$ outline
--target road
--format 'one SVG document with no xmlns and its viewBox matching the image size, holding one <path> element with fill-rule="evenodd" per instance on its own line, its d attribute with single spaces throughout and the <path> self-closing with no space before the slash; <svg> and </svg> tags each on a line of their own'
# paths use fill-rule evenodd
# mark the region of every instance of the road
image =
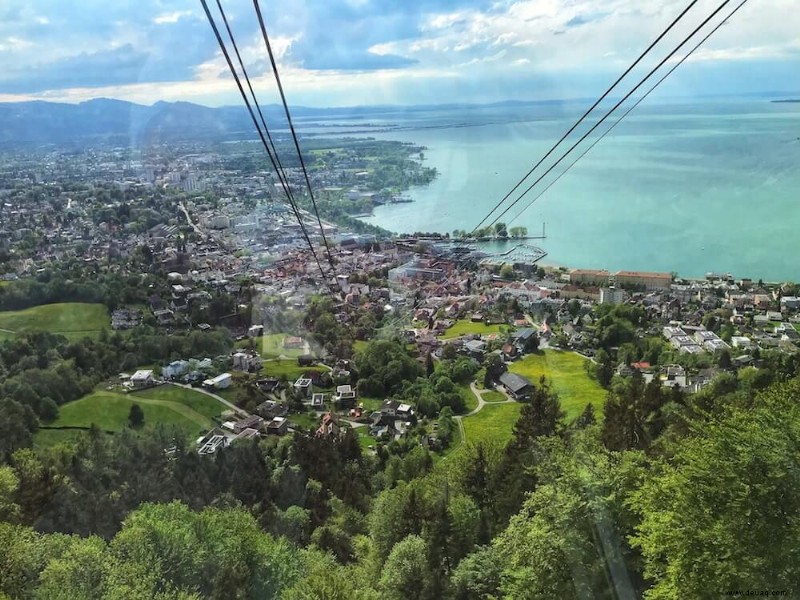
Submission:
<svg viewBox="0 0 800 600">
<path fill-rule="evenodd" d="M 182 200 L 179 205 L 184 214 L 186 218 L 188 223 L 197 234 L 202 235 L 203 233 L 199 228 L 192 220 L 187 209 L 186 209 L 185 205 Z"/>
<path fill-rule="evenodd" d="M 454 417 L 458 424 L 463 442 L 466 442 L 466 435 L 463 423 L 463 418 L 472 416 L 478 413 L 485 407 L 487 403 L 483 398 L 481 391 L 476 386 L 475 382 L 470 382 L 470 389 L 477 399 L 478 405 L 475 409 L 465 415 L 457 416 Z M 512 403 L 517 402 L 510 398 L 504 389 L 500 388 L 499 391 L 506 396 L 506 400 L 502 402 L 496 402 L 490 404 L 497 404 Z"/>
<path fill-rule="evenodd" d="M 209 396 L 217 400 L 244 418 L 249 417 L 250 413 L 239 407 L 238 407 L 222 397 L 218 395 L 201 388 L 193 387 L 191 385 L 174 382 L 167 382 L 173 385 L 192 390 Z"/>
</svg>

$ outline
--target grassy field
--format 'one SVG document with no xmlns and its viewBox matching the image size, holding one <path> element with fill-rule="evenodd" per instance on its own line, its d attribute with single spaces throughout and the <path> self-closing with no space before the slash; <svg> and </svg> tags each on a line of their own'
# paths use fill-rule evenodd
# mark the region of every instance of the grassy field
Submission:
<svg viewBox="0 0 800 600">
<path fill-rule="evenodd" d="M 505 395 L 499 392 L 492 390 L 487 390 L 482 393 L 483 400 L 488 403 L 492 403 L 503 402 L 508 399 Z"/>
<path fill-rule="evenodd" d="M 443 339 L 450 339 L 470 334 L 486 335 L 500 332 L 500 327 L 507 327 L 504 325 L 487 325 L 481 322 L 472 322 L 468 320 L 458 320 L 451 328 L 447 329 L 441 337 Z"/>
<path fill-rule="evenodd" d="M 323 372 L 327 369 L 318 366 L 304 367 L 299 366 L 296 360 L 275 360 L 264 363 L 263 370 L 268 376 L 279 378 L 284 374 L 289 382 L 293 382 L 304 373 L 307 371 L 316 371 Z"/>
<path fill-rule="evenodd" d="M 110 329 L 110 318 L 106 307 L 101 304 L 79 303 L 59 303 L 42 305 L 19 311 L 0 311 L 0 329 L 7 330 L 3 332 L 5 338 L 13 336 L 15 332 L 26 330 L 46 331 L 63 335 L 71 339 L 79 339 L 85 336 L 95 337 L 102 329 Z"/>
<path fill-rule="evenodd" d="M 288 416 L 288 419 L 292 425 L 302 428 L 304 430 L 318 426 L 320 422 L 320 418 L 309 413 L 296 413 Z"/>
<path fill-rule="evenodd" d="M 304 354 L 303 349 L 288 349 L 284 347 L 284 341 L 288 334 L 282 333 L 275 333 L 253 339 L 254 347 L 260 354 L 264 358 L 276 358 L 282 355 L 291 358 L 296 358 Z M 236 347 L 241 348 L 247 348 L 250 344 L 250 340 L 242 340 L 236 343 Z"/>
<path fill-rule="evenodd" d="M 593 404 L 597 410 L 601 408 L 606 396 L 605 390 L 594 380 L 590 378 L 585 369 L 586 359 L 574 353 L 547 349 L 540 353 L 527 356 L 522 360 L 513 364 L 510 368 L 511 372 L 521 374 L 537 385 L 541 376 L 544 375 L 558 395 L 567 420 L 571 420 L 580 415 L 588 403 Z"/>
<path fill-rule="evenodd" d="M 466 410 L 465 412 L 470 412 L 475 409 L 478 405 L 478 401 L 468 385 L 464 385 L 462 386 L 458 386 L 458 390 L 465 402 Z"/>
<path fill-rule="evenodd" d="M 188 394 L 179 399 L 179 395 L 174 395 L 172 400 L 157 394 L 158 389 L 149 390 L 153 397 L 144 397 L 139 394 L 126 394 L 103 391 L 95 392 L 76 401 L 67 403 L 60 408 L 60 416 L 50 426 L 73 426 L 88 427 L 93 423 L 103 430 L 112 431 L 119 431 L 126 427 L 130 407 L 135 402 L 142 408 L 145 418 L 145 427 L 159 424 L 176 426 L 189 438 L 197 437 L 213 425 L 212 420 L 188 404 L 194 401 Z M 75 431 L 41 430 L 36 434 L 36 444 L 49 445 L 75 438 L 79 433 Z M 192 394 L 197 393 L 186 390 L 182 390 Z M 208 406 L 203 410 L 210 410 Z"/>
<path fill-rule="evenodd" d="M 163 385 L 155 388 L 132 393 L 127 397 L 134 398 L 140 398 L 152 400 L 161 400 L 173 402 L 186 406 L 198 413 L 210 419 L 218 417 L 227 407 L 215 399 L 207 395 L 200 392 L 172 385 Z"/>
<path fill-rule="evenodd" d="M 467 442 L 474 443 L 481 441 L 493 441 L 504 445 L 511 439 L 513 428 L 519 416 L 522 405 L 517 403 L 488 405 L 475 415 L 463 418 L 463 423 Z"/>
</svg>

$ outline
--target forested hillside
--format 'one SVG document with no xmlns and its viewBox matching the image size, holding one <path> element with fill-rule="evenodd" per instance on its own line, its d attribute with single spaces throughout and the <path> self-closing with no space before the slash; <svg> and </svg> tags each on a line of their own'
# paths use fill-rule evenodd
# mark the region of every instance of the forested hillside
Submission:
<svg viewBox="0 0 800 600">
<path fill-rule="evenodd" d="M 443 458 L 417 444 L 392 442 L 374 454 L 362 450 L 352 432 L 340 438 L 314 437 L 300 431 L 288 437 L 238 443 L 212 456 L 202 456 L 164 427 L 110 436 L 93 429 L 74 444 L 33 450 L 4 430 L 0 479 L 0 598 L 329 598 L 454 599 L 523 598 L 647 598 L 722 597 L 729 591 L 778 590 L 796 593 L 800 575 L 800 405 L 800 381 L 787 377 L 774 383 L 724 375 L 702 392 L 688 396 L 645 385 L 638 376 L 612 384 L 602 415 L 588 408 L 576 421 L 566 424 L 557 396 L 541 381 L 523 409 L 507 446 L 464 444 Z M 401 369 L 402 357 L 385 341 L 373 343 L 397 364 L 393 385 L 416 385 L 423 395 L 428 384 L 414 364 Z M 379 378 L 382 368 L 372 352 L 371 375 Z M 21 403 L 3 399 L 3 411 L 17 410 Z M 59 351 L 71 356 L 78 350 L 64 345 Z"/>
</svg>

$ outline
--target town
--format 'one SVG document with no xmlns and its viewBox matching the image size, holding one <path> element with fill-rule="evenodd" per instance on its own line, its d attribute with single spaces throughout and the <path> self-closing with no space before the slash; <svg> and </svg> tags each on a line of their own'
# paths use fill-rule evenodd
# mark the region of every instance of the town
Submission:
<svg viewBox="0 0 800 600">
<path fill-rule="evenodd" d="M 299 214 L 317 252 L 335 265 L 335 274 L 323 273 L 304 239 L 303 231 L 268 173 L 254 168 L 252 158 L 188 148 L 186 154 L 162 151 L 142 161 L 121 150 L 93 151 L 78 158 L 67 154 L 3 158 L 0 222 L 4 287 L 0 288 L 4 337 L 41 329 L 73 338 L 113 334 L 118 342 L 141 333 L 173 337 L 198 332 L 179 352 L 151 353 L 143 365 L 129 352 L 123 366 L 134 371 L 101 377 L 95 410 L 102 410 L 103 392 L 124 394 L 129 405 L 144 389 L 155 400 L 164 388 L 182 388 L 186 405 L 198 393 L 219 402 L 204 415 L 213 425 L 196 433 L 197 450 L 204 455 L 242 439 L 299 432 L 334 437 L 353 430 L 364 449 L 374 452 L 391 441 L 409 439 L 441 453 L 481 433 L 480 412 L 493 402 L 512 404 L 525 399 L 543 376 L 560 391 L 570 418 L 577 418 L 589 405 L 600 411 L 614 379 L 638 375 L 681 393 L 697 393 L 722 374 L 745 370 L 753 374 L 798 352 L 800 299 L 793 283 L 769 284 L 719 273 L 691 280 L 672 274 L 542 267 L 543 250 L 520 243 L 515 251 L 492 256 L 462 233 L 397 238 L 375 228 L 351 227 L 353 218 L 318 220 L 305 209 Z M 344 150 L 324 152 L 332 165 L 314 172 L 315 182 L 343 202 L 373 201 L 402 191 L 407 182 L 395 182 L 395 192 L 378 189 L 355 144 Z M 412 363 L 409 374 L 442 374 L 436 393 L 410 385 L 378 384 L 364 372 L 378 344 L 394 344 Z M 52 436 L 62 422 L 89 428 L 92 423 L 69 418 L 70 402 L 41 411 L 42 430 Z M 508 431 L 518 408 L 503 405 L 492 409 L 508 411 Z M 299 169 L 289 175 L 299 185 Z"/>
</svg>

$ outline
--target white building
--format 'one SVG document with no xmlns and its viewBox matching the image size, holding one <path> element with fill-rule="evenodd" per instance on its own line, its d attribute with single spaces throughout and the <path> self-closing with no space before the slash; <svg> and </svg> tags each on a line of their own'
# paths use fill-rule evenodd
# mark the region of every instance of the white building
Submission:
<svg viewBox="0 0 800 600">
<path fill-rule="evenodd" d="M 625 298 L 625 294 L 623 290 L 612 287 L 608 288 L 600 288 L 600 304 L 610 304 L 615 305 L 622 304 Z"/>
<path fill-rule="evenodd" d="M 145 388 L 151 386 L 155 383 L 152 370 L 138 370 L 130 377 L 130 383 L 133 388 Z"/>
<path fill-rule="evenodd" d="M 205 380 L 203 383 L 203 387 L 218 389 L 224 389 L 229 388 L 231 384 L 232 378 L 230 373 L 223 373 L 213 378 Z"/>
</svg>

